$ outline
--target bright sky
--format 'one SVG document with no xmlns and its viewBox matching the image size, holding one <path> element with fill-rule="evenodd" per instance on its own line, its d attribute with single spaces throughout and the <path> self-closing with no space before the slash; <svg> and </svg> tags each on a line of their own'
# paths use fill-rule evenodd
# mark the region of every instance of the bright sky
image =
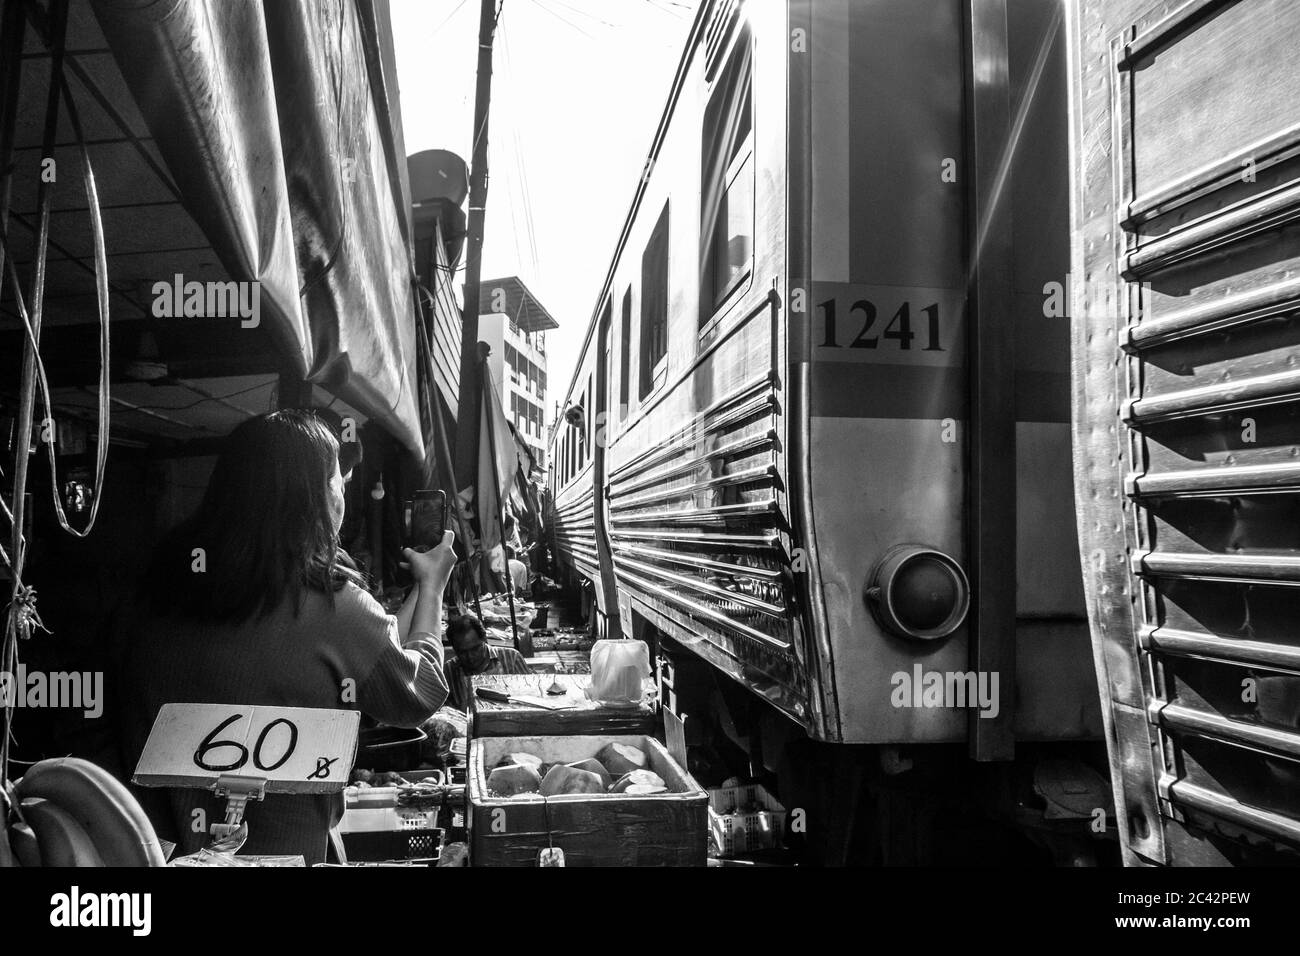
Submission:
<svg viewBox="0 0 1300 956">
<path fill-rule="evenodd" d="M 497 0 L 503 4 L 495 43 L 489 135 L 489 180 L 482 278 L 519 275 L 561 326 L 548 334 L 548 422 L 564 393 L 667 95 L 698 0 Z M 407 153 L 445 147 L 470 161 L 480 0 L 390 0 Z"/>
</svg>

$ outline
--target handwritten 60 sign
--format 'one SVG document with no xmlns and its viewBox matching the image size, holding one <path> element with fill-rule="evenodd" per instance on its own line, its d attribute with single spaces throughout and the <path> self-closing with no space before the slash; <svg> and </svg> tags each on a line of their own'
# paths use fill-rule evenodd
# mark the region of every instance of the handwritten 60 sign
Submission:
<svg viewBox="0 0 1300 956">
<path fill-rule="evenodd" d="M 132 780 L 141 785 L 211 787 L 222 775 L 265 778 L 267 793 L 318 793 L 339 791 L 345 785 L 355 757 L 359 719 L 358 712 L 325 709 L 203 704 L 168 704 L 161 709 Z"/>
</svg>

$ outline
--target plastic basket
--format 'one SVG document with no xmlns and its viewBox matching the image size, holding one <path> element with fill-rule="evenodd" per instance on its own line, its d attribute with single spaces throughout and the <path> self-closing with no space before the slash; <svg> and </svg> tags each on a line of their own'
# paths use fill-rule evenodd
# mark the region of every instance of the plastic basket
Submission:
<svg viewBox="0 0 1300 956">
<path fill-rule="evenodd" d="M 416 810 L 399 807 L 347 809 L 340 826 L 340 833 L 349 861 L 367 862 L 382 861 L 437 861 L 445 832 L 436 826 L 437 810 Z"/>
<path fill-rule="evenodd" d="M 744 853 L 781 846 L 785 836 L 787 812 L 781 803 L 759 784 L 709 789 L 710 829 L 720 857 L 729 857 Z"/>
</svg>

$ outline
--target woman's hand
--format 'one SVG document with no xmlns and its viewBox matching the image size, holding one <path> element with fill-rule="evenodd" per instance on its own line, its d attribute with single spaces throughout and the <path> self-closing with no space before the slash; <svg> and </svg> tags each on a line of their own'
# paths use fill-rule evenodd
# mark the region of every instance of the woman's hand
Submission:
<svg viewBox="0 0 1300 956">
<path fill-rule="evenodd" d="M 402 550 L 414 578 L 421 586 L 433 589 L 433 593 L 440 596 L 446 585 L 456 561 L 453 545 L 455 538 L 453 530 L 445 530 L 441 544 L 426 552 L 418 552 L 408 548 Z"/>
</svg>

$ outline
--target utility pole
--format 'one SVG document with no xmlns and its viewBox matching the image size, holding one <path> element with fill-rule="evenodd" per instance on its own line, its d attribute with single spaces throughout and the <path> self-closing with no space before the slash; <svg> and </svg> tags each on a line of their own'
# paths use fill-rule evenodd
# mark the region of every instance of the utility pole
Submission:
<svg viewBox="0 0 1300 956">
<path fill-rule="evenodd" d="M 477 463 L 481 398 L 480 374 L 477 353 L 481 267 L 487 185 L 488 129 L 494 34 L 497 22 L 496 0 L 481 0 L 479 44 L 470 184 L 459 387 L 455 458 L 456 492 L 460 491 L 474 482 Z"/>
</svg>

